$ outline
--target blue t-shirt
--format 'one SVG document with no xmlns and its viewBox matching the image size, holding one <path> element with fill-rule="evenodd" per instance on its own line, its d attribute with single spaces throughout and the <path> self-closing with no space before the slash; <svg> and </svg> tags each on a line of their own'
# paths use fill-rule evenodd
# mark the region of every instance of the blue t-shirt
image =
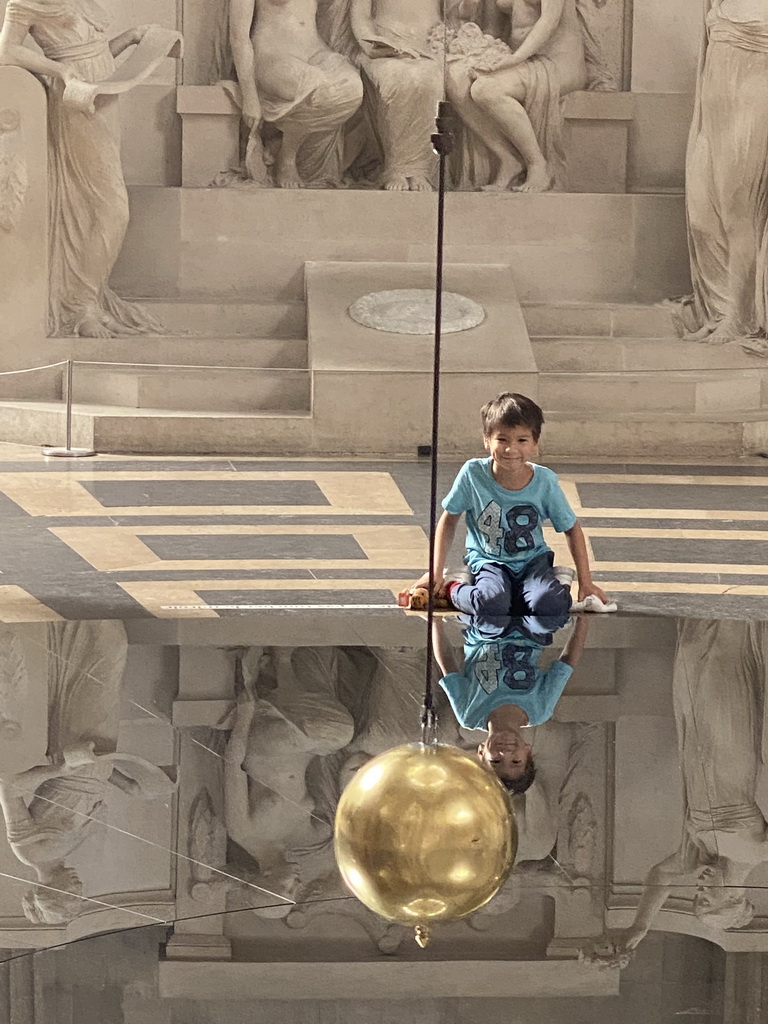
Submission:
<svg viewBox="0 0 768 1024">
<path fill-rule="evenodd" d="M 513 704 L 525 711 L 530 725 L 538 725 L 550 719 L 557 703 L 573 671 L 572 667 L 557 659 L 544 671 L 537 666 L 542 647 L 522 644 L 517 639 L 506 639 L 465 648 L 465 661 L 462 673 L 449 673 L 439 681 L 446 693 L 460 725 L 469 729 L 485 729 L 491 712 L 502 705 Z"/>
<path fill-rule="evenodd" d="M 451 514 L 466 514 L 467 538 L 467 552 L 465 561 L 474 573 L 488 562 L 504 563 L 518 573 L 533 559 L 550 551 L 544 539 L 542 526 L 548 519 L 556 531 L 562 533 L 572 528 L 577 520 L 559 484 L 556 474 L 547 468 L 532 464 L 533 476 L 529 484 L 520 490 L 509 490 L 500 486 L 492 476 L 491 458 L 469 460 L 460 470 L 448 495 L 443 502 L 443 508 Z"/>
</svg>

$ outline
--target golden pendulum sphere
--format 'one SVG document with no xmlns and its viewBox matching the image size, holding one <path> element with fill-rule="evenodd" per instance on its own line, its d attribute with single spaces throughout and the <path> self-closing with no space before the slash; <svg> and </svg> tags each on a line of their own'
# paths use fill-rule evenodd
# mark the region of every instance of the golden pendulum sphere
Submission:
<svg viewBox="0 0 768 1024">
<path fill-rule="evenodd" d="M 335 822 L 335 850 L 337 863 L 345 883 L 364 905 L 387 920 L 417 926 L 416 938 L 421 946 L 429 941 L 429 924 L 464 917 L 491 901 L 511 871 L 517 846 L 517 832 L 510 801 L 501 783 L 474 759 L 456 747 L 440 745 L 407 744 L 393 749 L 369 761 L 346 788 L 339 802 Z"/>
</svg>

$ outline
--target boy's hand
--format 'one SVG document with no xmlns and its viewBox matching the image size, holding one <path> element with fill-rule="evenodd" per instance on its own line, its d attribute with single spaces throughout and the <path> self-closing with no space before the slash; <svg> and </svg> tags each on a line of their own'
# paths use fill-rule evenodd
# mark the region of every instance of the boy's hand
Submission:
<svg viewBox="0 0 768 1024">
<path fill-rule="evenodd" d="M 428 591 L 429 583 L 429 573 L 425 572 L 410 588 L 401 592 L 398 596 L 398 605 L 405 607 L 411 607 L 412 603 L 411 599 L 413 594 L 418 591 Z M 441 571 L 435 578 L 434 595 L 435 599 L 446 598 L 447 587 L 443 579 L 443 574 Z M 426 600 L 426 596 L 420 599 L 422 602 Z"/>
<path fill-rule="evenodd" d="M 579 583 L 578 595 L 578 601 L 580 602 L 590 595 L 594 595 L 604 604 L 608 604 L 610 600 L 604 591 L 591 581 Z"/>
<path fill-rule="evenodd" d="M 443 571 L 435 574 L 435 581 L 434 592 L 436 596 L 440 596 L 445 589 L 445 585 L 443 579 Z M 428 589 L 429 585 L 429 573 L 425 572 L 419 580 L 414 584 L 412 589 Z"/>
</svg>

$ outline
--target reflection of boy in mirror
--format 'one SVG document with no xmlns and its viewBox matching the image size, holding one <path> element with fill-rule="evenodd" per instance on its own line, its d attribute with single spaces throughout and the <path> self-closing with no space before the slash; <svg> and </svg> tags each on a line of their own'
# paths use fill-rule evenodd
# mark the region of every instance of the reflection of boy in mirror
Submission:
<svg viewBox="0 0 768 1024">
<path fill-rule="evenodd" d="M 464 632 L 464 664 L 459 666 L 445 632 L 443 620 L 435 620 L 433 630 L 435 656 L 443 675 L 439 683 L 447 695 L 460 725 L 468 729 L 487 729 L 488 737 L 478 748 L 478 756 L 483 764 L 495 773 L 510 793 L 523 793 L 532 785 L 536 773 L 531 744 L 524 731 L 549 719 L 584 649 L 587 631 L 587 619 L 579 616 L 559 658 L 546 669 L 539 668 L 538 663 L 543 648 L 552 642 L 552 635 L 530 634 L 519 619 L 510 620 L 507 630 L 497 639 L 487 640 L 476 629 L 472 621 Z"/>
</svg>

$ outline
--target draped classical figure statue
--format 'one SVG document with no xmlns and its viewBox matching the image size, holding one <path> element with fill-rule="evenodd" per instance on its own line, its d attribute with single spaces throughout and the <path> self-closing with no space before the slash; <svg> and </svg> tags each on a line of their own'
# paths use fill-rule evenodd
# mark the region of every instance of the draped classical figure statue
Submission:
<svg viewBox="0 0 768 1024">
<path fill-rule="evenodd" d="M 108 286 L 109 277 L 121 249 L 129 219 L 128 199 L 121 166 L 118 94 L 132 83 L 108 84 L 116 72 L 115 58 L 144 39 L 150 26 L 131 29 L 110 40 L 107 34 L 108 18 L 96 0 L 9 0 L 0 34 L 0 64 L 19 66 L 43 77 L 48 91 L 49 148 L 49 268 L 50 280 L 49 325 L 50 334 L 107 337 L 163 331 L 161 327 L 142 307 L 119 298 Z M 155 67 L 180 37 L 160 31 L 160 41 L 172 37 L 166 53 L 154 53 Z M 28 35 L 39 45 L 39 52 L 24 45 Z"/>
<path fill-rule="evenodd" d="M 275 895 L 276 912 L 287 912 L 300 882 L 297 850 L 313 845 L 316 828 L 305 778 L 308 765 L 316 756 L 327 756 L 348 745 L 355 727 L 351 715 L 337 698 L 338 650 L 332 648 L 250 648 L 241 661 L 241 688 L 231 721 L 223 724 L 231 730 L 224 763 L 225 824 L 228 835 L 254 860 L 259 872 L 248 872 L 246 882 Z"/>
<path fill-rule="evenodd" d="M 362 113 L 348 139 L 348 149 L 358 177 L 392 191 L 428 191 L 432 189 L 436 164 L 431 142 L 438 102 L 444 95 L 442 64 L 441 0 L 426 0 L 417 4 L 407 0 L 322 0 L 319 18 L 322 32 L 330 44 L 361 68 L 366 89 L 366 99 Z"/>
<path fill-rule="evenodd" d="M 434 161 L 430 140 L 438 103 L 443 94 L 442 70 L 429 43 L 430 34 L 440 22 L 441 12 L 437 0 L 415 4 L 408 0 L 351 0 L 351 28 L 360 51 L 358 61 L 370 86 L 375 126 L 383 152 L 382 187 L 387 190 L 412 191 L 431 190 Z"/>
<path fill-rule="evenodd" d="M 707 0 L 705 34 L 698 74 L 694 115 L 689 137 L 686 167 L 686 196 L 693 295 L 683 300 L 676 313 L 680 335 L 712 345 L 739 342 L 749 351 L 768 356 L 768 91 L 764 88 L 768 75 L 768 7 L 763 0 Z"/>
<path fill-rule="evenodd" d="M 23 912 L 33 923 L 62 924 L 76 917 L 82 907 L 82 882 L 67 860 L 97 828 L 104 827 L 100 817 L 109 784 L 129 794 L 153 798 L 170 796 L 174 785 L 167 773 L 139 757 L 117 751 L 119 712 L 119 689 L 126 661 L 127 641 L 124 626 L 118 621 L 52 623 L 47 626 L 48 670 L 48 746 L 46 762 L 15 774 L 5 769 L 0 780 L 0 799 L 9 845 L 20 862 L 33 869 L 39 883 L 23 899 Z M 16 681 L 7 673 L 25 671 L 17 661 L 4 663 L 0 691 L 14 693 Z"/>
<path fill-rule="evenodd" d="M 768 693 L 768 624 L 728 620 L 684 620 L 680 623 L 673 679 L 673 693 L 684 798 L 683 832 L 679 848 L 649 870 L 634 922 L 624 934 L 587 952 L 584 958 L 593 963 L 626 966 L 634 950 L 650 929 L 674 888 L 695 892 L 692 909 L 697 919 L 714 930 L 745 927 L 755 914 L 744 887 L 753 869 L 768 861 L 768 823 L 758 800 L 768 764 L 766 717 L 766 697 Z"/>
<path fill-rule="evenodd" d="M 566 179 L 562 139 L 563 118 L 562 99 L 568 93 L 587 87 L 589 80 L 584 41 L 584 27 L 575 0 L 498 0 L 490 6 L 481 0 L 459 0 L 454 7 L 460 26 L 448 26 L 446 63 L 448 95 L 465 125 L 490 153 L 494 165 L 484 186 L 477 169 L 473 171 L 474 183 L 491 190 L 536 192 L 565 187 Z"/>
<path fill-rule="evenodd" d="M 259 131 L 261 122 L 277 130 L 276 151 L 265 155 L 274 165 L 274 184 L 283 188 L 340 185 L 344 168 L 342 128 L 362 103 L 362 85 L 359 74 L 347 58 L 333 51 L 321 38 L 316 26 L 317 0 L 223 0 L 219 9 L 216 46 L 215 78 L 228 79 L 233 69 L 240 90 L 237 96 L 249 134 L 244 175 L 259 184 L 271 184 L 261 163 L 263 154 Z"/>
</svg>

